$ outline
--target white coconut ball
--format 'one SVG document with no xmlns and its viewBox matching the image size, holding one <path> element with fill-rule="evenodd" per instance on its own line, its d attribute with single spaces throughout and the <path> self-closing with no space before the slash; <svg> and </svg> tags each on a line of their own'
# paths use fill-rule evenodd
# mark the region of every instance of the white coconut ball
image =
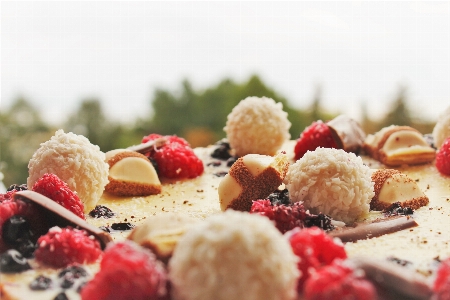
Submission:
<svg viewBox="0 0 450 300">
<path fill-rule="evenodd" d="M 235 299 L 258 300 L 263 299 L 270 300 L 297 299 L 296 287 L 299 275 L 299 271 L 297 267 L 298 258 L 293 252 L 288 239 L 279 232 L 271 221 L 266 217 L 256 214 L 231 210 L 214 215 L 187 231 L 179 241 L 169 262 L 169 275 L 172 285 L 173 299 L 180 300 L 224 300 Z"/>
<path fill-rule="evenodd" d="M 39 149 L 34 153 L 28 165 L 29 175 L 27 182 L 28 189 L 32 189 L 34 183 L 46 173 L 51 173 L 56 175 L 67 184 L 72 191 L 76 192 L 82 202 L 84 203 L 85 213 L 93 209 L 100 198 L 108 181 L 108 176 L 109 166 L 105 161 L 105 155 L 98 146 L 91 144 L 86 137 L 72 133 L 66 133 L 62 130 L 58 130 L 51 139 L 41 144 Z"/>
<path fill-rule="evenodd" d="M 235 106 L 227 118 L 226 126 L 224 128 L 231 147 L 235 152 L 235 155 L 240 157 L 249 154 L 274 155 L 280 149 L 284 142 L 290 139 L 289 129 L 291 125 L 287 118 L 287 113 L 283 110 L 282 103 L 276 103 L 273 99 L 265 97 L 248 97 Z"/>
<path fill-rule="evenodd" d="M 439 117 L 435 126 L 432 133 L 433 138 L 435 147 L 439 149 L 447 138 L 450 137 L 450 107 L 448 107 Z"/>
<path fill-rule="evenodd" d="M 346 152 L 342 149 L 324 148 L 318 148 L 314 151 L 309 151 L 300 159 L 289 167 L 287 174 L 284 181 L 289 192 L 290 201 L 294 202 L 303 201 L 305 207 L 315 214 L 322 213 L 329 215 L 336 220 L 351 223 L 369 213 L 371 199 L 374 197 L 374 184 L 371 178 L 372 171 L 363 162 L 361 158 L 352 153 Z"/>
</svg>

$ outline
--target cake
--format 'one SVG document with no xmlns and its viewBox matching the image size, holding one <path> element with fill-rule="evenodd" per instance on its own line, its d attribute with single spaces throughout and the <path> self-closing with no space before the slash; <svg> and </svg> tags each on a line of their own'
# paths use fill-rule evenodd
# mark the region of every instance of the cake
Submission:
<svg viewBox="0 0 450 300">
<path fill-rule="evenodd" d="M 294 281 L 303 275 L 292 267 L 298 261 L 287 246 L 293 230 L 281 235 L 265 217 L 249 214 L 252 198 L 246 205 L 233 207 L 221 206 L 222 186 L 227 177 L 242 178 L 258 177 L 250 171 L 256 166 L 257 174 L 272 171 L 276 176 L 269 181 L 279 187 L 276 191 L 290 190 L 290 201 L 306 206 L 302 213 L 323 214 L 332 216 L 333 230 L 322 230 L 344 249 L 347 257 L 346 262 L 376 287 L 379 299 L 430 299 L 439 262 L 450 257 L 450 229 L 447 225 L 450 215 L 449 177 L 439 174 L 432 160 L 411 165 L 390 166 L 369 152 L 360 152 L 368 138 L 354 125 L 338 125 L 349 120 L 343 117 L 328 124 L 332 129 L 324 133 L 337 140 L 333 149 L 323 147 L 306 152 L 299 161 L 294 160 L 297 141 L 289 139 L 284 114 L 278 111 L 275 124 L 283 124 L 280 134 L 283 142 L 272 147 L 271 154 L 255 149 L 234 158 L 234 147 L 224 141 L 205 147 L 189 150 L 185 142 L 172 136 L 152 136 L 139 145 L 111 153 L 113 158 L 117 153 L 122 153 L 119 160 L 129 156 L 142 159 L 141 155 L 127 154 L 130 150 L 148 156 L 154 155 L 164 147 L 186 151 L 188 158 L 184 161 L 195 166 L 193 174 L 189 170 L 167 173 L 181 178 L 159 177 L 160 191 L 152 191 L 147 195 L 124 196 L 119 193 L 104 191 L 107 185 L 123 175 L 119 172 L 107 180 L 103 169 L 109 158 L 97 152 L 103 162 L 96 164 L 98 171 L 83 172 L 88 179 L 99 178 L 90 189 L 95 196 L 101 189 L 101 196 L 88 201 L 88 208 L 95 202 L 96 210 L 85 209 L 86 221 L 75 216 L 48 198 L 33 191 L 15 191 L 11 197 L 37 203 L 45 212 L 47 219 L 59 221 L 46 226 L 71 226 L 83 229 L 100 242 L 102 249 L 128 240 L 149 250 L 164 264 L 171 285 L 164 296 L 175 299 L 210 299 L 216 293 L 228 298 L 236 297 L 245 298 L 260 297 L 261 286 L 246 290 L 232 280 L 245 284 L 250 278 L 267 285 L 274 284 L 267 291 L 267 299 L 301 299 L 302 294 L 293 295 Z M 83 271 L 64 268 L 53 268 L 41 265 L 31 258 L 27 260 L 31 268 L 21 272 L 2 272 L 0 287 L 2 299 L 63 299 L 58 297 L 81 299 L 80 290 L 101 272 L 101 260 L 95 263 L 78 265 Z M 397 180 L 400 186 L 414 189 L 417 193 L 403 194 L 393 203 L 383 199 L 385 185 Z M 39 149 L 30 162 L 30 184 L 43 175 L 46 162 L 53 166 L 51 159 L 37 160 L 38 154 L 46 151 Z M 332 200 L 350 201 L 346 204 L 328 204 L 322 199 L 313 198 L 323 192 Z M 30 289 L 37 279 L 50 282 L 50 286 L 42 290 Z M 208 277 L 208 272 L 222 273 L 226 287 Z M 251 187 L 262 193 L 251 197 L 266 198 L 273 188 L 265 190 L 254 183 Z M 80 275 L 69 286 L 64 285 L 67 272 Z M 263 143 L 267 136 L 252 136 L 253 144 Z M 237 251 L 242 257 L 222 257 L 226 251 Z M 273 265 L 263 266 L 257 262 L 262 260 L 260 255 L 270 259 Z M 236 134 L 239 125 L 227 123 L 226 128 Z M 149 174 L 150 166 L 139 162 L 131 166 L 142 167 Z M 250 187 L 239 179 L 237 190 Z M 137 177 L 133 177 L 124 186 L 135 186 Z M 263 268 L 259 279 L 252 271 Z M 203 164 L 200 169 L 191 153 Z M 78 165 L 72 165 L 72 172 L 78 172 Z M 72 135 L 57 131 L 55 136 Z M 357 132 L 358 138 L 352 138 L 351 130 Z M 90 157 L 91 150 L 79 152 Z M 406 211 L 412 202 L 414 212 Z M 82 192 L 72 187 L 83 200 Z M 250 132 L 263 132 L 260 127 Z M 282 276 L 275 283 L 273 276 Z M 242 270 L 233 276 L 232 270 Z M 254 253 L 256 261 L 249 260 Z M 221 291 L 225 288 L 231 296 Z M 230 203 L 239 198 L 240 192 Z M 236 283 L 236 294 L 232 294 Z M 311 166 L 314 170 L 304 171 Z M 210 253 L 207 247 L 214 247 Z M 345 206 L 356 208 L 348 210 Z M 319 223 L 325 220 L 318 218 Z"/>
</svg>

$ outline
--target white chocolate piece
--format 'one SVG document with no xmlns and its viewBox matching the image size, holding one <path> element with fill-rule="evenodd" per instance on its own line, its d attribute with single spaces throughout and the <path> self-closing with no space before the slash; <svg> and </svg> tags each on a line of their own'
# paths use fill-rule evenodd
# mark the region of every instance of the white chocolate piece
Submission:
<svg viewBox="0 0 450 300">
<path fill-rule="evenodd" d="M 429 200 L 428 198 L 419 187 L 415 181 L 405 174 L 395 169 L 382 169 L 378 170 L 375 170 L 372 175 L 372 181 L 374 181 L 374 187 L 375 195 L 370 204 L 372 210 L 385 210 L 390 208 L 393 203 L 399 202 L 402 207 L 410 207 L 413 209 L 417 209 L 428 204 Z"/>
<path fill-rule="evenodd" d="M 243 160 L 245 165 L 250 172 L 254 177 L 258 176 L 261 173 L 273 163 L 274 159 L 273 157 L 265 155 L 252 154 L 248 154 L 243 157 Z"/>
<path fill-rule="evenodd" d="M 127 238 L 145 247 L 151 249 L 157 256 L 157 257 L 165 262 L 170 258 L 176 245 L 177 245 L 179 239 L 192 227 L 200 221 L 198 220 L 183 214 L 169 213 L 153 216 L 152 216 L 145 222 L 133 230 Z"/>
<path fill-rule="evenodd" d="M 225 175 L 223 179 L 219 185 L 218 190 L 220 202 L 221 210 L 224 211 L 230 204 L 233 200 L 238 198 L 242 191 L 242 188 L 236 180 L 228 174 L 226 175 Z"/>
<path fill-rule="evenodd" d="M 386 127 L 373 135 L 369 135 L 364 142 L 363 148 L 369 155 L 388 166 L 413 165 L 428 163 L 434 160 L 435 156 L 435 150 L 427 144 L 422 134 L 413 128 L 408 126 L 393 126 Z"/>
<path fill-rule="evenodd" d="M 155 169 L 149 160 L 142 154 L 132 151 L 120 149 L 107 152 L 105 156 L 109 165 L 109 181 L 104 190 L 109 193 L 120 196 L 143 196 L 155 194 L 159 194 L 161 191 L 161 183 Z"/>
<path fill-rule="evenodd" d="M 151 163 L 140 158 L 136 157 L 125 157 L 116 163 L 112 166 L 109 172 L 109 176 L 114 179 L 124 181 L 141 183 L 146 184 L 161 184 L 155 169 Z"/>
<path fill-rule="evenodd" d="M 405 174 L 403 173 L 396 173 L 386 180 L 381 189 L 377 200 L 387 203 L 404 202 L 416 198 L 424 197 L 425 195 L 420 189 L 415 181 L 414 181 Z"/>
</svg>

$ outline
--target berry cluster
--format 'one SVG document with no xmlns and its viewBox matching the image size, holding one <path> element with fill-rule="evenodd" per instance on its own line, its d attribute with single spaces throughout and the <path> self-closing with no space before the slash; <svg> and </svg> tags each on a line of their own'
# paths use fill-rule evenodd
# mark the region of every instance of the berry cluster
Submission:
<svg viewBox="0 0 450 300">
<path fill-rule="evenodd" d="M 197 157 L 187 141 L 177 136 L 164 136 L 157 134 L 151 134 L 143 138 L 142 143 L 143 143 L 165 137 L 166 141 L 160 148 L 154 147 L 153 150 L 146 154 L 149 159 L 155 162 L 157 171 L 160 176 L 172 179 L 194 178 L 202 174 L 204 170 L 203 162 Z"/>
<path fill-rule="evenodd" d="M 329 265 L 336 259 L 345 259 L 347 256 L 343 244 L 337 242 L 322 230 L 316 227 L 308 228 L 300 230 L 295 230 L 289 233 L 289 240 L 294 253 L 299 257 L 298 267 L 302 274 L 299 280 L 298 287 L 299 291 L 302 291 L 304 285 L 312 273 L 327 265 Z"/>
<path fill-rule="evenodd" d="M 154 254 L 149 251 L 130 241 L 110 244 L 105 251 L 100 266 L 100 271 L 83 288 L 81 292 L 82 299 L 88 300 L 93 299 L 97 300 L 108 299 L 160 299 L 167 295 L 167 276 L 166 271 L 162 263 L 156 260 Z"/>
<path fill-rule="evenodd" d="M 38 247 L 35 252 L 35 257 L 37 261 L 46 265 L 57 268 L 64 267 L 76 263 L 82 264 L 95 262 L 100 256 L 102 252 L 98 241 L 90 236 L 85 230 L 81 230 L 68 227 L 64 228 L 54 227 L 49 230 L 47 234 L 40 237 L 37 242 Z"/>
<path fill-rule="evenodd" d="M 362 276 L 361 272 L 356 272 L 351 268 L 343 264 L 341 260 L 337 259 L 330 264 L 313 272 L 305 284 L 304 289 L 304 300 L 311 300 L 343 299 L 364 300 L 373 300 L 377 299 L 376 289 L 373 284 Z"/>
<path fill-rule="evenodd" d="M 67 184 L 63 181 L 55 174 L 46 173 L 33 185 L 32 190 L 45 196 L 53 200 L 57 203 L 69 210 L 79 217 L 85 220 L 84 209 L 84 205 L 76 193 L 71 190 Z"/>
<path fill-rule="evenodd" d="M 296 144 L 294 149 L 295 155 L 296 160 L 300 159 L 308 151 L 314 151 L 317 147 L 332 148 L 337 148 L 337 145 L 335 141 L 327 124 L 319 120 L 319 121 L 314 122 L 302 132 Z"/>
<path fill-rule="evenodd" d="M 450 176 L 450 137 L 444 141 L 444 142 L 438 151 L 436 155 L 435 165 L 439 172 L 444 175 Z"/>
</svg>

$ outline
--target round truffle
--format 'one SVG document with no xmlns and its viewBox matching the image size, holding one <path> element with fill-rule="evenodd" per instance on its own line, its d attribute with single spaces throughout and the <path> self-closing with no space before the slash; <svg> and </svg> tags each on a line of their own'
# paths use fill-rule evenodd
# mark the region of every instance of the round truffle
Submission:
<svg viewBox="0 0 450 300">
<path fill-rule="evenodd" d="M 315 214 L 322 213 L 329 215 L 334 219 L 347 223 L 352 223 L 369 212 L 370 202 L 374 195 L 374 184 L 371 179 L 372 172 L 368 167 L 364 165 L 362 159 L 353 153 L 348 153 L 341 149 L 323 148 L 318 148 L 314 151 L 309 151 L 300 159 L 292 165 L 290 167 L 284 181 L 289 192 L 291 201 L 294 202 L 303 201 L 305 207 Z"/>
<path fill-rule="evenodd" d="M 276 103 L 273 99 L 264 97 L 248 97 L 235 106 L 227 118 L 226 125 L 224 129 L 226 133 L 231 147 L 238 157 L 248 154 L 274 155 L 280 149 L 284 142 L 290 139 L 289 129 L 291 125 L 287 118 L 287 113 L 282 110 L 282 103 Z"/>
<path fill-rule="evenodd" d="M 100 198 L 108 181 L 108 171 L 109 167 L 105 160 L 105 155 L 98 146 L 91 144 L 87 138 L 83 136 L 65 132 L 59 129 L 51 139 L 41 144 L 39 149 L 34 153 L 28 165 L 29 175 L 27 182 L 28 187 L 31 189 L 35 182 L 46 173 L 52 173 L 58 176 L 62 180 L 67 183 L 71 190 L 76 192 L 83 203 L 85 207 L 85 213 L 93 209 Z"/>
<path fill-rule="evenodd" d="M 221 299 L 296 299 L 296 287 L 299 275 L 297 267 L 297 258 L 293 252 L 286 237 L 280 233 L 267 217 L 227 209 L 226 212 L 214 215 L 189 230 L 179 241 L 169 263 L 169 276 L 171 280 L 174 299 L 194 299 L 198 300 Z"/>
<path fill-rule="evenodd" d="M 434 146 L 438 149 L 441 147 L 447 137 L 450 137 L 450 105 L 439 117 L 435 126 L 433 130 L 432 134 L 434 141 Z"/>
</svg>

